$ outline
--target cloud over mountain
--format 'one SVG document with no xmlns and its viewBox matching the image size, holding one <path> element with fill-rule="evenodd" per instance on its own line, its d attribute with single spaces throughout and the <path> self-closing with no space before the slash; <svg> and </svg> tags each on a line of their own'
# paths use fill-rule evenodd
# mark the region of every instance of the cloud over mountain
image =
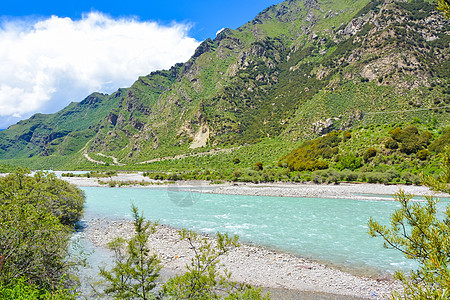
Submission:
<svg viewBox="0 0 450 300">
<path fill-rule="evenodd" d="M 120 87 L 129 86 L 137 77 L 158 69 L 168 68 L 178 62 L 184 62 L 190 57 L 199 43 L 188 35 L 189 26 L 183 24 L 161 25 L 155 22 L 144 22 L 134 19 L 114 19 L 99 12 L 91 12 L 79 20 L 54 16 L 39 21 L 11 20 L 5 21 L 0 24 L 0 94 L 0 128 L 36 112 L 54 112 L 64 107 L 71 101 L 79 101 L 92 92 L 96 91 L 110 93 Z"/>
</svg>

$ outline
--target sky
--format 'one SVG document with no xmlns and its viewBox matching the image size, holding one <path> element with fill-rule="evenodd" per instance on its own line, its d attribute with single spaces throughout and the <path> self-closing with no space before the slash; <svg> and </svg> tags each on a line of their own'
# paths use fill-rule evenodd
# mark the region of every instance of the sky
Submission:
<svg viewBox="0 0 450 300">
<path fill-rule="evenodd" d="M 159 69 L 167 69 L 176 63 L 187 61 L 202 40 L 215 37 L 217 32 L 224 28 L 235 29 L 251 20 L 266 7 L 281 2 L 281 0 L 249 0 L 207 1 L 203 0 L 181 1 L 128 0 L 118 1 L 94 1 L 80 0 L 54 1 L 46 0 L 22 1 L 2 0 L 0 4 L 0 130 L 36 113 L 53 113 L 63 108 L 73 101 L 78 102 L 93 92 L 111 93 L 122 87 L 129 87 L 138 77 Z"/>
</svg>

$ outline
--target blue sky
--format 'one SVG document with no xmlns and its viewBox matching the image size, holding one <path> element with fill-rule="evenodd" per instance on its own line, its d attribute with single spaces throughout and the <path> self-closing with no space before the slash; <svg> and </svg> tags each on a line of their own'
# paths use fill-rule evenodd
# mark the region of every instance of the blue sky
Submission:
<svg viewBox="0 0 450 300">
<path fill-rule="evenodd" d="M 152 20 L 165 24 L 169 24 L 174 21 L 184 23 L 190 23 L 194 26 L 190 29 L 190 35 L 198 40 L 203 40 L 209 37 L 213 38 L 219 29 L 226 27 L 234 29 L 253 19 L 258 13 L 267 7 L 282 1 L 280 0 L 246 0 L 210 1 L 201 0 L 183 1 L 173 1 L 167 0 L 161 1 L 147 0 L 149 1 L 134 0 L 112 1 L 89 1 L 85 0 L 51 1 L 46 0 L 38 1 L 20 1 L 4 0 L 0 7 L 0 14 L 13 17 L 36 16 L 47 16 L 56 15 L 60 17 L 69 17 L 73 19 L 79 19 L 84 14 L 93 11 L 98 11 L 113 17 L 123 17 L 136 16 L 143 21 Z"/>
<path fill-rule="evenodd" d="M 220 29 L 228 27 L 234 29 L 253 19 L 259 12 L 271 5 L 281 2 L 265 0 L 194 1 L 141 1 L 137 0 L 119 1 L 44 1 L 15 1 L 5 0 L 0 5 L 0 128 L 5 128 L 36 113 L 53 113 L 63 108 L 73 101 L 79 102 L 92 92 L 112 93 L 119 88 L 129 86 L 141 75 L 145 75 L 157 69 L 167 69 L 176 63 L 188 60 L 200 42 L 208 38 L 213 38 Z"/>
</svg>

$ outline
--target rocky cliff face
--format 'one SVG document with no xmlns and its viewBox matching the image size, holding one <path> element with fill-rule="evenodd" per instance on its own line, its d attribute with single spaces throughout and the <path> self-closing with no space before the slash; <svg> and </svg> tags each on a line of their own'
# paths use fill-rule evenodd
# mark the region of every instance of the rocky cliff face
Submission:
<svg viewBox="0 0 450 300">
<path fill-rule="evenodd" d="M 449 93 L 449 24 L 428 2 L 378 1 L 357 0 L 349 1 L 288 0 L 263 11 L 252 21 L 235 30 L 225 29 L 213 40 L 209 39 L 201 44 L 188 62 L 176 65 L 169 70 L 155 72 L 139 78 L 129 89 L 120 90 L 114 94 L 89 97 L 79 104 L 75 104 L 52 117 L 40 116 L 24 121 L 0 134 L 0 157 L 44 155 L 69 154 L 77 151 L 111 153 L 121 161 L 138 162 L 172 153 L 181 153 L 197 147 L 220 147 L 258 142 L 262 138 L 280 136 L 289 140 L 304 139 L 334 130 L 350 128 L 368 122 L 397 122 L 397 115 L 388 112 L 401 111 L 403 119 L 413 117 L 409 112 L 419 108 L 424 109 L 423 118 L 449 119 L 445 107 L 450 104 Z M 89 119 L 85 126 L 72 121 L 72 128 L 62 124 L 66 118 L 73 118 L 87 112 Z M 71 151 L 66 150 L 70 143 Z"/>
</svg>

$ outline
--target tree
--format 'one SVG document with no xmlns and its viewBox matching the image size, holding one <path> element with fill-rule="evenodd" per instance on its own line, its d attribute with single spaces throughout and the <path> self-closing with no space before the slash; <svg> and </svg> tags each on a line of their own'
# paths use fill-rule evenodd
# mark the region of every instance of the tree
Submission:
<svg viewBox="0 0 450 300">
<path fill-rule="evenodd" d="M 437 3 L 437 9 L 442 11 L 447 19 L 450 19 L 450 0 L 438 0 Z"/>
<path fill-rule="evenodd" d="M 150 235 L 156 232 L 157 223 L 153 223 L 146 221 L 142 214 L 139 215 L 138 208 L 132 205 L 133 221 L 135 231 L 134 235 L 128 242 L 121 238 L 117 238 L 107 245 L 114 253 L 115 266 L 109 272 L 104 268 L 100 268 L 100 274 L 106 281 L 106 286 L 103 293 L 116 299 L 155 299 L 157 295 L 151 291 L 156 287 L 156 281 L 158 278 L 161 267 L 160 262 L 156 255 L 150 253 L 150 249 L 147 244 Z"/>
<path fill-rule="evenodd" d="M 450 203 L 446 209 L 444 219 L 439 219 L 437 208 L 438 199 L 431 196 L 426 196 L 426 204 L 411 203 L 412 195 L 400 190 L 394 197 L 402 206 L 391 215 L 391 227 L 381 225 L 372 219 L 369 220 L 369 234 L 374 237 L 380 236 L 385 240 L 384 247 L 400 250 L 407 258 L 417 260 L 419 264 L 419 269 L 411 272 L 409 278 L 402 272 L 397 271 L 394 276 L 404 284 L 404 295 L 394 292 L 393 297 L 397 299 L 450 299 Z M 450 192 L 450 150 L 448 146 L 442 157 L 441 172 L 438 178 L 425 178 L 425 184 L 436 190 Z"/>
<path fill-rule="evenodd" d="M 81 216 L 84 197 L 80 190 L 57 178 L 54 175 L 38 172 L 33 176 L 29 176 L 29 171 L 25 169 L 18 170 L 0 179 L 0 250 L 0 290 L 14 289 L 20 286 L 22 280 L 39 291 L 49 291 L 54 292 L 64 285 L 68 284 L 68 273 L 76 263 L 68 257 L 68 250 L 70 235 L 74 222 Z"/>
<path fill-rule="evenodd" d="M 100 274 L 105 280 L 103 294 L 114 299 L 154 299 L 158 298 L 181 299 L 269 299 L 268 296 L 262 297 L 260 289 L 256 289 L 246 284 L 242 284 L 230 281 L 231 274 L 226 270 L 221 273 L 218 268 L 220 264 L 219 257 L 225 254 L 233 248 L 238 246 L 238 236 L 231 238 L 226 234 L 217 233 L 217 241 L 210 241 L 204 237 L 200 237 L 195 233 L 184 229 L 179 232 L 182 240 L 187 240 L 195 254 L 187 268 L 187 272 L 173 277 L 163 284 L 159 293 L 151 292 L 155 289 L 161 266 L 156 254 L 151 254 L 147 245 L 150 235 L 156 232 L 157 224 L 145 221 L 144 217 L 138 213 L 138 209 L 133 204 L 132 209 L 134 219 L 135 235 L 128 241 L 117 237 L 113 242 L 109 243 L 109 247 L 114 253 L 115 264 L 110 271 L 100 267 Z"/>
<path fill-rule="evenodd" d="M 80 219 L 83 213 L 84 197 L 83 191 L 63 180 L 58 179 L 53 173 L 37 172 L 32 176 L 30 176 L 30 170 L 19 168 L 16 171 L 4 177 L 0 181 L 0 202 L 4 205 L 8 205 L 19 202 L 24 202 L 28 204 L 33 205 L 39 210 L 40 209 L 51 212 L 59 219 L 62 224 L 72 226 Z"/>
<path fill-rule="evenodd" d="M 234 248 L 239 246 L 238 241 L 238 236 L 230 237 L 226 234 L 217 233 L 217 241 L 210 241 L 205 237 L 200 237 L 195 233 L 184 229 L 179 232 L 182 239 L 187 241 L 195 254 L 190 264 L 186 266 L 187 272 L 183 274 L 172 277 L 163 285 L 163 296 L 172 299 L 265 299 L 269 299 L 268 295 L 262 295 L 261 289 L 256 289 L 249 285 L 237 283 L 230 280 L 231 274 L 226 268 L 221 272 L 219 271 L 220 263 L 220 257 L 224 255 Z"/>
</svg>

